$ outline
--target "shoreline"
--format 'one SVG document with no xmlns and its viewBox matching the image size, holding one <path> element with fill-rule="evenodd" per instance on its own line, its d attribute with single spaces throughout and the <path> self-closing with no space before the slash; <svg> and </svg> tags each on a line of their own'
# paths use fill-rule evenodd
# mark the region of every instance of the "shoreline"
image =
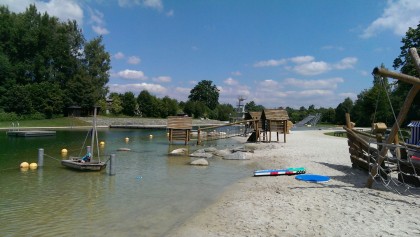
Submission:
<svg viewBox="0 0 420 237">
<path fill-rule="evenodd" d="M 410 189 L 410 192 L 399 189 L 402 194 L 389 189 L 379 181 L 375 183 L 372 189 L 365 188 L 368 175 L 366 171 L 352 168 L 348 152 L 347 139 L 324 135 L 325 130 L 293 131 L 287 135 L 287 144 L 280 137 L 280 142 L 250 144 L 245 142 L 245 146 L 254 146 L 255 150 L 251 158 L 251 162 L 255 162 L 263 169 L 295 167 L 306 167 L 306 173 L 325 175 L 332 179 L 326 183 L 309 183 L 296 180 L 294 176 L 276 176 L 254 177 L 250 176 L 226 188 L 220 197 L 213 203 L 183 223 L 173 229 L 167 236 L 181 237 L 198 236 L 393 236 L 415 236 L 420 234 L 420 215 L 418 211 L 420 194 L 419 189 Z"/>
<path fill-rule="evenodd" d="M 167 123 L 167 119 L 153 118 L 114 118 L 99 116 L 97 119 L 97 128 L 116 128 L 139 129 L 166 129 Z M 58 129 L 56 130 L 65 129 L 88 129 L 92 127 L 92 125 L 78 126 L 74 126 L 70 125 L 68 126 L 44 126 L 22 127 L 0 127 L 0 130 L 32 130 L 36 129 L 41 130 L 51 130 Z M 223 121 L 203 119 L 192 119 L 192 126 L 206 126 L 223 125 L 227 123 Z M 78 117 L 76 118 L 87 123 L 92 124 L 92 117 Z"/>
</svg>

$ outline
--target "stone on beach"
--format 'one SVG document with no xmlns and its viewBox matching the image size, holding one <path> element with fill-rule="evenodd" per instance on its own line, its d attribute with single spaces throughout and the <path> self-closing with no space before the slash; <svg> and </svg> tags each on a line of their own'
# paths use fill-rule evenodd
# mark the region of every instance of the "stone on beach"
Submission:
<svg viewBox="0 0 420 237">
<path fill-rule="evenodd" d="M 234 152 L 234 153 L 224 156 L 223 159 L 228 160 L 249 160 L 250 158 L 249 159 L 249 154 L 246 152 Z"/>
</svg>

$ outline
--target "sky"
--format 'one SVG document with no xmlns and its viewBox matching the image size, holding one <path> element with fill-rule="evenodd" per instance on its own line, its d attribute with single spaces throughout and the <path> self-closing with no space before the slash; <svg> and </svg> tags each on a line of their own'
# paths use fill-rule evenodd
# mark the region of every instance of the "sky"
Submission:
<svg viewBox="0 0 420 237">
<path fill-rule="evenodd" d="M 394 59 L 400 55 L 401 41 L 409 27 L 416 28 L 420 21 L 420 0 L 414 0 L 211 0 L 19 0 L 0 0 L 0 5 L 6 5 L 12 12 L 23 12 L 31 4 L 35 4 L 38 10 L 65 21 L 76 20 L 87 40 L 102 36 L 105 49 L 111 56 L 111 68 L 108 86 L 111 92 L 124 93 L 131 90 L 136 96 L 144 89 L 159 98 L 166 96 L 181 101 L 187 101 L 191 90 L 201 80 L 210 80 L 220 90 L 219 102 L 236 106 L 240 97 L 245 99 L 243 103 L 254 102 L 267 108 L 289 107 L 298 108 L 313 105 L 317 108 L 335 108 L 349 96 L 354 101 L 362 91 L 372 87 L 373 78 L 371 74 L 373 68 L 383 64 L 391 71 Z"/>
</svg>

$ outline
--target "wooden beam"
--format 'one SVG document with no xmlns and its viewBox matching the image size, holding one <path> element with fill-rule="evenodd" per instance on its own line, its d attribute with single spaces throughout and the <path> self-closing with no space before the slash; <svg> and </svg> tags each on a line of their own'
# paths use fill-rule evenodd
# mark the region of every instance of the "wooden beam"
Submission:
<svg viewBox="0 0 420 237">
<path fill-rule="evenodd" d="M 416 86 L 420 86 L 420 79 L 413 76 L 408 75 L 396 72 L 388 71 L 387 69 L 375 67 L 372 73 L 383 77 L 389 77 L 405 82 Z"/>
</svg>

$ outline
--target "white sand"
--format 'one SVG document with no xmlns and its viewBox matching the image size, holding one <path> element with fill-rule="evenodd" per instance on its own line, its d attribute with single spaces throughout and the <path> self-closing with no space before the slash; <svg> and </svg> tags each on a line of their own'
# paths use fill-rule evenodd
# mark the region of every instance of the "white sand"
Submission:
<svg viewBox="0 0 420 237">
<path fill-rule="evenodd" d="M 252 156 L 252 162 L 257 162 L 259 167 L 266 169 L 292 167 L 305 167 L 308 173 L 327 175 L 332 179 L 328 182 L 320 184 L 297 181 L 294 176 L 280 176 L 250 177 L 228 188 L 219 200 L 183 224 L 168 235 L 177 237 L 214 236 L 420 236 L 420 195 L 417 189 L 401 194 L 388 189 L 380 182 L 375 183 L 373 189 L 365 188 L 368 172 L 352 168 L 348 152 L 347 139 L 323 135 L 324 131 L 292 131 L 287 137 L 287 143 L 283 143 L 282 135 L 279 142 L 255 144 L 258 148 Z"/>
</svg>

